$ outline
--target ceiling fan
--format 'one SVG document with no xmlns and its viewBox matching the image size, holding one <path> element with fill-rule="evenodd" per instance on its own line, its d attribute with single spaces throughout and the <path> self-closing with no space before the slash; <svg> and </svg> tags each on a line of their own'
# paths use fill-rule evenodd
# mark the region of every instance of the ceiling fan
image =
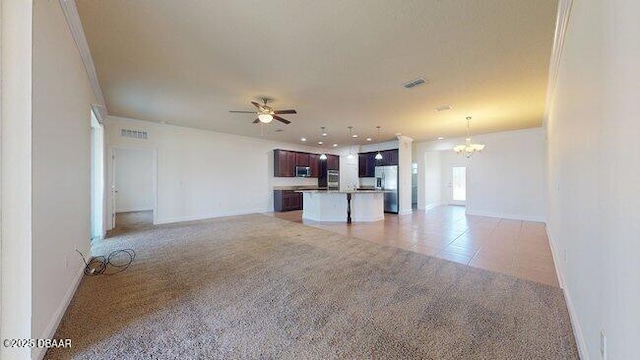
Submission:
<svg viewBox="0 0 640 360">
<path fill-rule="evenodd" d="M 263 104 L 259 104 L 259 103 L 255 101 L 250 101 L 257 109 L 257 111 L 229 111 L 232 113 L 248 113 L 257 114 L 258 118 L 253 121 L 254 125 L 260 122 L 265 123 L 270 123 L 274 119 L 279 121 L 285 124 L 290 124 L 291 122 L 277 115 L 284 114 L 297 114 L 297 111 L 292 109 L 288 110 L 275 110 L 271 107 L 266 104 L 270 99 L 266 98 L 262 98 Z"/>
</svg>

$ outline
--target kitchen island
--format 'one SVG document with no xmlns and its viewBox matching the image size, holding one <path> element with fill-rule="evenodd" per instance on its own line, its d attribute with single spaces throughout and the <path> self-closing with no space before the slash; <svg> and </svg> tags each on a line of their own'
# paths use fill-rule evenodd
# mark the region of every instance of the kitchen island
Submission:
<svg viewBox="0 0 640 360">
<path fill-rule="evenodd" d="M 303 213 L 302 218 L 306 220 L 325 222 L 370 222 L 379 221 L 384 219 L 384 191 L 378 190 L 354 190 L 350 191 L 330 190 L 300 190 L 303 195 Z"/>
</svg>

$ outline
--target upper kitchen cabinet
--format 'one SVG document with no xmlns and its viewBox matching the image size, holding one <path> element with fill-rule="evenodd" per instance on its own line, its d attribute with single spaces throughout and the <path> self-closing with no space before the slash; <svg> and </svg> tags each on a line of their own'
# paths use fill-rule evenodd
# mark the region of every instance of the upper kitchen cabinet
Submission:
<svg viewBox="0 0 640 360">
<path fill-rule="evenodd" d="M 381 151 L 380 152 L 381 156 L 382 154 L 382 159 L 376 161 L 375 156 L 379 153 L 377 152 L 358 153 L 358 173 L 360 178 L 369 177 L 375 177 L 375 166 L 383 166 L 398 165 L 398 149 Z"/>
<path fill-rule="evenodd" d="M 365 177 L 375 177 L 375 154 L 371 153 L 359 153 L 358 156 L 358 176 L 362 178 Z"/>
<path fill-rule="evenodd" d="M 296 153 L 292 151 L 283 150 L 279 149 L 274 149 L 274 177 L 295 177 Z"/>
<path fill-rule="evenodd" d="M 295 152 L 295 166 L 310 166 L 310 154 L 308 153 Z"/>
<path fill-rule="evenodd" d="M 309 164 L 311 171 L 311 177 L 314 178 L 318 178 L 320 175 L 320 163 L 319 154 L 309 154 Z"/>
<path fill-rule="evenodd" d="M 382 151 L 381 153 L 383 157 L 382 161 L 381 159 L 382 164 L 380 165 L 385 166 L 394 165 L 398 165 L 399 161 L 398 149 L 393 149 L 395 150 L 390 150 Z"/>
<path fill-rule="evenodd" d="M 327 155 L 327 170 L 339 170 L 339 156 L 335 155 Z"/>
</svg>

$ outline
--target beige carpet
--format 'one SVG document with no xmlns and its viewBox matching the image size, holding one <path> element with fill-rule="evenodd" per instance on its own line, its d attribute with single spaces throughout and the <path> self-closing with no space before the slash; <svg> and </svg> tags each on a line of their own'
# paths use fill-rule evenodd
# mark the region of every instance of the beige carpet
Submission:
<svg viewBox="0 0 640 360">
<path fill-rule="evenodd" d="M 72 338 L 72 349 L 49 350 L 47 359 L 367 359 L 578 359 L 577 353 L 561 289 L 381 245 L 262 215 L 248 215 L 175 225 L 146 228 L 136 233 L 119 235 L 98 245 L 99 252 L 130 246 L 139 253 L 136 262 L 125 272 L 116 275 L 84 278 L 56 334 L 56 338 Z"/>
</svg>

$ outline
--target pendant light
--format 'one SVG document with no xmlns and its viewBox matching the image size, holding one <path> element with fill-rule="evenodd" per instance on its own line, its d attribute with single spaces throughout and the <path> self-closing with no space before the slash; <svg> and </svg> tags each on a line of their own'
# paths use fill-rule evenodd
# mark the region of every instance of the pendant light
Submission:
<svg viewBox="0 0 640 360">
<path fill-rule="evenodd" d="M 459 154 L 464 154 L 469 159 L 474 153 L 479 152 L 483 150 L 485 146 L 484 144 L 476 144 L 472 143 L 471 139 L 470 130 L 470 125 L 471 117 L 466 117 L 467 123 L 467 136 L 465 140 L 465 144 L 458 145 L 453 148 L 454 151 Z"/>
<path fill-rule="evenodd" d="M 353 159 L 352 148 L 351 140 L 350 140 L 349 149 L 349 153 L 347 157 L 349 159 Z M 349 139 L 352 139 L 353 138 L 352 131 L 353 127 L 351 126 L 348 127 L 349 131 Z"/>
<path fill-rule="evenodd" d="M 383 159 L 383 157 L 380 151 L 379 150 L 375 156 L 375 160 L 379 160 L 378 161 Z M 378 141 L 380 138 L 380 131 L 381 127 L 376 125 Z"/>
<path fill-rule="evenodd" d="M 327 127 L 323 126 L 321 128 L 321 137 L 326 137 L 327 135 L 325 128 Z M 327 156 L 325 152 L 323 151 L 320 156 L 319 159 L 322 160 L 327 160 Z M 321 141 L 318 143 L 321 145 L 325 142 Z"/>
</svg>

